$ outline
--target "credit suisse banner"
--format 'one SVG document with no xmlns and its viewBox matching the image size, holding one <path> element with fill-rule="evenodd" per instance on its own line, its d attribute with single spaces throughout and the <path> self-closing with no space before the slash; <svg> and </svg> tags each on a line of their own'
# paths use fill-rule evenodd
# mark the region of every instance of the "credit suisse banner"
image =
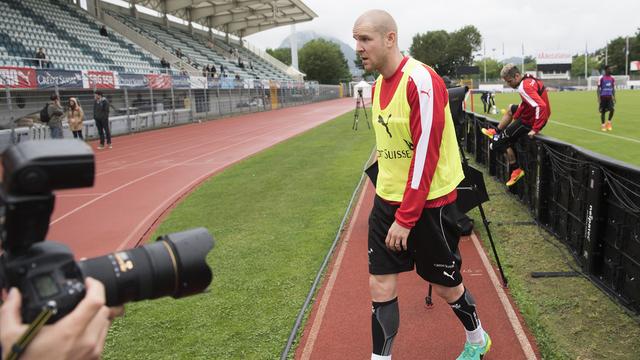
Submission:
<svg viewBox="0 0 640 360">
<path fill-rule="evenodd" d="M 118 75 L 111 71 L 103 71 L 83 70 L 83 87 L 90 89 L 116 89 L 116 76 Z"/>
<path fill-rule="evenodd" d="M 190 77 L 185 75 L 176 75 L 172 76 L 172 83 L 174 88 L 179 89 L 189 89 L 191 86 L 190 81 Z"/>
<path fill-rule="evenodd" d="M 206 77 L 196 76 L 192 76 L 188 78 L 190 83 L 190 88 L 195 89 L 203 89 L 207 87 L 207 79 Z"/>
<path fill-rule="evenodd" d="M 118 74 L 118 88 L 140 89 L 144 89 L 148 88 L 148 80 L 144 75 L 140 74 Z"/>
<path fill-rule="evenodd" d="M 165 74 L 147 74 L 146 77 L 148 81 L 149 86 L 153 89 L 170 89 L 172 85 L 172 76 Z"/>
<path fill-rule="evenodd" d="M 36 73 L 35 69 L 31 68 L 17 67 L 6 67 L 2 66 L 0 69 L 0 88 L 25 88 L 25 89 L 38 87 L 36 79 Z"/>
<path fill-rule="evenodd" d="M 66 89 L 73 88 L 79 89 L 83 88 L 83 77 L 81 71 L 50 70 L 38 69 L 40 70 L 36 70 L 36 77 L 38 88 L 42 89 L 53 88 L 57 87 Z"/>
</svg>

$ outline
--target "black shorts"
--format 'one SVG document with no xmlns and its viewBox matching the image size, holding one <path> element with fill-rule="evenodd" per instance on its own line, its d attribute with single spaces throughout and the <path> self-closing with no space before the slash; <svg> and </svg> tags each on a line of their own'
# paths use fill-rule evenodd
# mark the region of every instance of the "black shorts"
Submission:
<svg viewBox="0 0 640 360">
<path fill-rule="evenodd" d="M 462 277 L 460 271 L 460 256 L 456 255 L 459 236 L 455 227 L 446 223 L 442 216 L 444 207 L 432 208 L 425 208 L 421 217 L 409 234 L 407 251 L 392 251 L 385 246 L 385 239 L 389 228 L 395 220 L 395 213 L 398 207 L 388 203 L 376 195 L 369 219 L 368 249 L 369 265 L 369 273 L 375 275 L 383 275 L 411 271 L 415 268 L 417 273 L 426 281 L 448 287 L 454 287 L 462 283 Z"/>
<path fill-rule="evenodd" d="M 518 141 L 521 138 L 529 133 L 532 129 L 530 126 L 522 124 L 521 119 L 516 119 L 509 124 L 504 130 L 496 135 L 492 144 L 491 145 L 491 149 L 501 151 L 506 148 L 514 146 Z"/>
<path fill-rule="evenodd" d="M 613 111 L 614 109 L 614 103 L 612 98 L 602 98 L 601 96 L 600 100 L 599 109 L 600 112 Z"/>
<path fill-rule="evenodd" d="M 515 114 L 519 106 L 518 104 L 512 104 L 509 106 L 509 110 L 510 110 L 512 117 Z"/>
</svg>

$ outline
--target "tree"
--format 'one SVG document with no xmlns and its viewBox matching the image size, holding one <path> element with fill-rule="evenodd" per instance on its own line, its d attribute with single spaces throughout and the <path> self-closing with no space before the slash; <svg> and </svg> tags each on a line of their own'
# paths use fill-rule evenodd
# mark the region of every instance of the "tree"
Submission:
<svg viewBox="0 0 640 360">
<path fill-rule="evenodd" d="M 449 39 L 449 34 L 443 30 L 436 31 L 430 31 L 424 34 L 418 34 L 414 35 L 410 49 L 410 52 L 413 57 L 418 60 L 433 67 L 436 71 L 440 72 L 440 66 L 445 64 L 447 59 L 446 54 L 446 50 Z"/>
<path fill-rule="evenodd" d="M 359 69 L 362 69 L 363 71 L 362 75 L 363 79 L 367 78 L 368 77 L 373 77 L 375 80 L 378 76 L 380 74 L 376 71 L 369 71 L 365 70 L 360 57 L 358 53 L 356 53 L 356 56 L 354 62 L 355 66 Z"/>
<path fill-rule="evenodd" d="M 486 60 L 486 76 L 488 80 L 500 80 L 500 73 L 502 68 L 504 64 L 496 59 L 488 58 Z M 478 67 L 480 69 L 480 73 L 477 75 L 472 76 L 480 79 L 484 79 L 484 70 L 485 60 L 481 59 L 475 61 L 473 65 Z"/>
<path fill-rule="evenodd" d="M 571 68 L 571 78 L 585 78 L 585 54 L 573 56 Z M 592 71 L 594 70 L 598 71 L 601 67 L 600 61 L 598 59 L 594 54 L 589 54 L 588 57 L 587 72 L 587 76 L 591 76 Z"/>
<path fill-rule="evenodd" d="M 350 80 L 351 76 L 346 60 L 338 44 L 322 39 L 316 39 L 306 43 L 299 51 L 300 70 L 306 74 L 306 80 L 315 80 L 322 84 L 338 84 L 341 82 Z"/>
<path fill-rule="evenodd" d="M 290 66 L 292 62 L 291 57 L 291 49 L 289 48 L 281 48 L 275 49 L 267 48 L 266 52 L 283 63 Z"/>
<path fill-rule="evenodd" d="M 536 71 L 537 67 L 537 63 L 535 58 L 532 56 L 525 56 L 524 59 L 524 69 L 519 69 L 524 72 L 529 71 Z M 516 64 L 520 66 L 522 65 L 520 64 Z"/>
<path fill-rule="evenodd" d="M 612 72 L 616 75 L 624 75 L 626 66 L 626 37 L 618 37 L 608 42 L 607 46 L 608 64 L 612 66 Z M 629 61 L 640 60 L 640 27 L 634 36 L 629 36 Z M 605 62 L 605 48 L 602 48 L 595 51 L 602 65 L 600 69 L 602 72 Z"/>
<path fill-rule="evenodd" d="M 413 39 L 410 51 L 413 57 L 431 66 L 441 75 L 455 76 L 457 68 L 464 65 L 472 65 L 473 61 L 474 53 L 479 50 L 482 43 L 482 36 L 474 25 L 469 25 L 448 34 L 445 30 L 430 31 L 424 34 L 416 34 Z"/>
</svg>

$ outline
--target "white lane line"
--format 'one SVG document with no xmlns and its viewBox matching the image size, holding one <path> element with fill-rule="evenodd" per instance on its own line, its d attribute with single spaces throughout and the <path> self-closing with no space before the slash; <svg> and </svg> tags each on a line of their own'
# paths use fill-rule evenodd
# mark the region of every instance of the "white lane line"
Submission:
<svg viewBox="0 0 640 360">
<path fill-rule="evenodd" d="M 479 255 L 495 289 L 513 329 L 514 329 L 516 335 L 527 360 L 533 360 L 537 359 L 532 347 L 508 298 L 489 261 L 474 232 L 470 237 Z"/>
<path fill-rule="evenodd" d="M 556 121 L 553 120 L 549 120 L 549 123 L 551 123 L 567 127 L 584 131 L 604 136 L 617 138 L 618 139 L 624 140 L 637 143 L 640 143 L 640 140 L 632 138 L 616 135 L 612 134 L 609 132 L 605 132 L 593 130 L 577 126 L 571 125 Z"/>
<path fill-rule="evenodd" d="M 78 197 L 85 197 L 100 196 L 104 194 L 105 193 L 88 193 L 68 194 L 60 194 L 56 193 L 56 197 L 59 198 Z"/>
<path fill-rule="evenodd" d="M 121 185 L 85 203 L 50 222 L 50 226 L 51 226 L 84 208 L 120 190 L 145 179 L 170 169 L 187 164 L 192 161 L 211 155 L 215 154 L 230 148 L 236 147 L 241 144 L 253 141 L 255 139 L 263 137 L 267 134 L 274 133 L 283 133 L 293 128 L 297 128 L 300 124 L 294 124 L 287 127 L 264 132 L 260 134 L 215 150 L 183 161 L 167 167 L 160 169 L 141 177 L 135 179 Z M 248 154 L 241 159 L 243 159 L 258 152 L 256 150 L 253 154 Z M 260 151 L 276 144 L 272 144 L 258 151 Z M 284 138 L 277 142 L 278 143 L 287 139 L 286 138 Z M 320 123 L 313 125 L 312 127 L 320 125 Z M 303 132 L 302 130 L 298 134 Z"/>
<path fill-rule="evenodd" d="M 319 333 L 320 329 L 326 310 L 326 308 L 336 281 L 347 246 L 350 240 L 353 227 L 355 221 L 358 217 L 365 195 L 367 192 L 366 185 L 360 196 L 349 225 L 348 231 L 342 239 L 342 243 L 334 264 L 332 268 L 332 271 L 326 286 L 321 300 L 311 329 L 300 360 L 307 360 L 311 357 L 314 345 Z"/>
</svg>

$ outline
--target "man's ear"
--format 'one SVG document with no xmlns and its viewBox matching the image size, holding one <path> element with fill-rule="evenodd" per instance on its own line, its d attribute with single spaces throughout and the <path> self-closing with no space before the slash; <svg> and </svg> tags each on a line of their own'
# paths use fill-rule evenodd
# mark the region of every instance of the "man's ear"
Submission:
<svg viewBox="0 0 640 360">
<path fill-rule="evenodd" d="M 391 31 L 385 34 L 385 42 L 387 47 L 391 47 L 396 43 L 397 37 L 397 33 L 392 31 Z"/>
</svg>

